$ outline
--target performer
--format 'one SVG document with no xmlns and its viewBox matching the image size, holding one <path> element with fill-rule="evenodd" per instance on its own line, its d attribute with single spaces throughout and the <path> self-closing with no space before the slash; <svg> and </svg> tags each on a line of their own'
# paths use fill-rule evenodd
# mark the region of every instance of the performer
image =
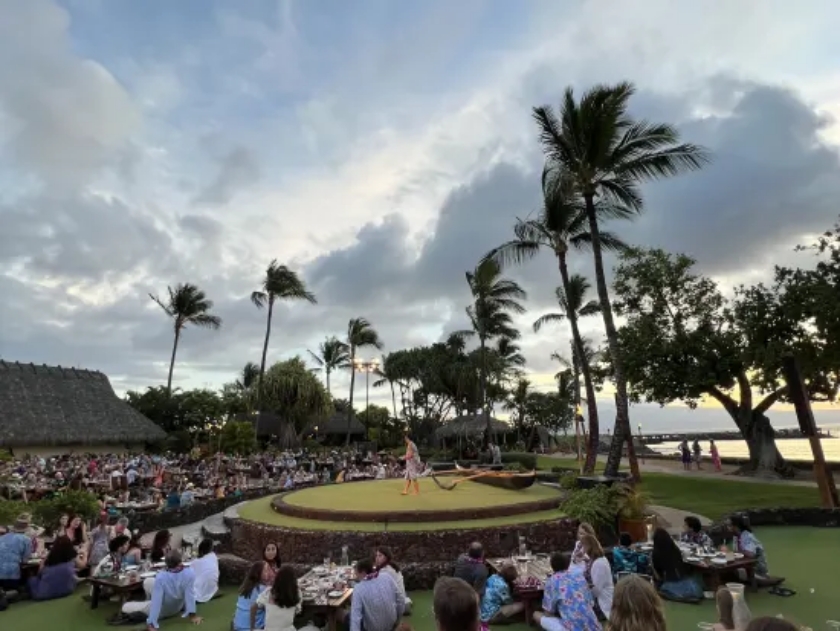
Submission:
<svg viewBox="0 0 840 631">
<path fill-rule="evenodd" d="M 402 495 L 407 495 L 413 483 L 413 495 L 419 495 L 419 483 L 417 479 L 421 473 L 421 463 L 416 444 L 411 440 L 410 436 L 406 432 L 405 437 L 406 450 L 405 459 L 405 486 Z"/>
</svg>

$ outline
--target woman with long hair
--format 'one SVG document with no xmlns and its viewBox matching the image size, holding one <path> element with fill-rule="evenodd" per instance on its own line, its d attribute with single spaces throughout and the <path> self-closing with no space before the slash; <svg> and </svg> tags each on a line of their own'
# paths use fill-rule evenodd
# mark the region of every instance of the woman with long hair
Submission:
<svg viewBox="0 0 840 631">
<path fill-rule="evenodd" d="M 630 575 L 621 579 L 615 587 L 609 622 L 609 631 L 667 631 L 665 616 L 662 601 L 649 581 L 639 575 Z"/>
<path fill-rule="evenodd" d="M 739 552 L 743 553 L 748 558 L 756 559 L 755 572 L 757 577 L 763 578 L 768 576 L 768 565 L 765 550 L 763 545 L 753 533 L 748 521 L 746 517 L 741 515 L 733 515 L 729 520 L 730 527 L 734 534 L 735 540 Z"/>
<path fill-rule="evenodd" d="M 153 563 L 163 562 L 170 549 L 171 538 L 172 536 L 169 530 L 164 529 L 157 532 L 154 537 L 152 545 L 150 558 Z"/>
<path fill-rule="evenodd" d="M 587 560 L 584 565 L 584 575 L 594 598 L 594 610 L 597 617 L 600 622 L 607 620 L 611 611 L 614 590 L 612 570 L 608 560 L 605 556 L 602 548 L 596 537 L 587 534 L 582 537 L 581 542 Z"/>
<path fill-rule="evenodd" d="M 716 607 L 718 614 L 718 622 L 713 625 L 713 631 L 735 631 L 735 625 L 733 615 L 734 601 L 731 593 L 726 587 L 720 587 L 715 594 Z"/>
<path fill-rule="evenodd" d="M 281 566 L 278 571 L 273 585 L 261 593 L 251 607 L 251 629 L 255 628 L 257 611 L 261 608 L 265 610 L 265 631 L 295 631 L 294 619 L 301 609 L 301 600 L 296 576 L 292 566 Z"/>
<path fill-rule="evenodd" d="M 88 555 L 89 564 L 95 568 L 101 560 L 109 553 L 108 545 L 114 534 L 108 523 L 109 519 L 108 513 L 104 510 L 99 513 L 99 520 L 96 527 L 91 531 Z"/>
<path fill-rule="evenodd" d="M 681 551 L 667 531 L 658 527 L 653 533 L 653 549 L 651 557 L 651 562 L 654 576 L 659 583 L 660 594 L 665 598 L 682 602 L 700 602 L 703 597 L 703 590 L 698 581 L 691 575 L 683 561 Z"/>
<path fill-rule="evenodd" d="M 263 629 L 265 625 L 265 610 L 258 607 L 253 627 L 251 621 L 251 608 L 259 596 L 266 588 L 261 582 L 264 561 L 256 561 L 250 568 L 239 590 L 233 621 L 233 631 L 250 631 L 254 629 Z"/>
<path fill-rule="evenodd" d="M 411 486 L 413 486 L 413 495 L 419 495 L 419 485 L 418 478 L 422 472 L 419 452 L 416 445 L 412 440 L 407 432 L 404 437 L 406 449 L 405 460 L 405 486 L 402 495 L 407 495 Z"/>
<path fill-rule="evenodd" d="M 583 564 L 586 560 L 585 556 L 585 552 L 582 545 L 582 538 L 587 535 L 597 538 L 593 526 L 586 522 L 581 522 L 578 527 L 577 532 L 577 539 L 572 553 L 571 560 L 573 565 Z"/>
<path fill-rule="evenodd" d="M 381 574 L 388 574 L 394 581 L 398 590 L 405 599 L 406 614 L 410 613 L 412 601 L 406 594 L 403 576 L 398 566 L 393 560 L 391 551 L 389 547 L 380 546 L 377 550 L 375 556 L 376 569 Z"/>
<path fill-rule="evenodd" d="M 278 571 L 281 565 L 281 560 L 276 542 L 269 542 L 264 546 L 263 555 L 263 560 L 264 564 L 263 568 L 261 581 L 264 586 L 269 587 L 273 585 Z"/>
<path fill-rule="evenodd" d="M 76 589 L 77 552 L 71 540 L 62 536 L 55 540 L 37 575 L 30 578 L 28 585 L 32 600 L 48 600 L 67 597 Z"/>
</svg>

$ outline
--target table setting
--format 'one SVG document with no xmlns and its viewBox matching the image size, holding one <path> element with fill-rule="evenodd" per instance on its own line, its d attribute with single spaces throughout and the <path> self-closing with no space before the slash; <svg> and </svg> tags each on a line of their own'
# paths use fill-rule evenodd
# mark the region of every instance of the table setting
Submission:
<svg viewBox="0 0 840 631">
<path fill-rule="evenodd" d="M 324 564 L 316 567 L 298 580 L 302 599 L 304 605 L 329 606 L 334 602 L 342 600 L 352 589 L 355 579 L 352 566 L 337 566 L 330 564 Z"/>
</svg>

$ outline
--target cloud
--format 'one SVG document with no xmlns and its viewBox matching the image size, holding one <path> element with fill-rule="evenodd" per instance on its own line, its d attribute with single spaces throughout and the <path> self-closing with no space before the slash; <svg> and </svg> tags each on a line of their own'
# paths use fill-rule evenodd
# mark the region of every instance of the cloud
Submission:
<svg viewBox="0 0 840 631">
<path fill-rule="evenodd" d="M 257 183 L 260 177 L 260 168 L 256 158 L 252 152 L 246 148 L 241 146 L 232 148 L 214 160 L 217 170 L 215 177 L 203 188 L 199 191 L 194 200 L 194 204 L 199 205 L 222 206 L 228 204 L 237 192 Z"/>
</svg>

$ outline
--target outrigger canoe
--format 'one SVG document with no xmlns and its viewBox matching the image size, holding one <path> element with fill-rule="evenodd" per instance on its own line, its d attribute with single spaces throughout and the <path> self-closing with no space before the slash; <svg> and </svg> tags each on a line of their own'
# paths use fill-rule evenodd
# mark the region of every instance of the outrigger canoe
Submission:
<svg viewBox="0 0 840 631">
<path fill-rule="evenodd" d="M 520 490 L 528 488 L 533 485 L 536 480 L 536 472 L 518 473 L 488 470 L 485 475 L 480 475 L 481 469 L 468 469 L 460 466 L 456 464 L 457 471 L 470 476 L 471 481 L 499 488 L 503 488 L 511 490 Z"/>
</svg>

